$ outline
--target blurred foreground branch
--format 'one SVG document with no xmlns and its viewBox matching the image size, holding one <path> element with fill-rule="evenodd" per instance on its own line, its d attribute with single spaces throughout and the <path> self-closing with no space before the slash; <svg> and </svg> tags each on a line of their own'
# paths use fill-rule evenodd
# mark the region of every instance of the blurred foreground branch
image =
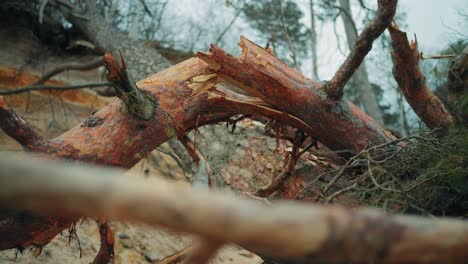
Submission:
<svg viewBox="0 0 468 264">
<path fill-rule="evenodd" d="M 198 191 L 160 179 L 147 180 L 123 175 L 121 170 L 91 167 L 81 164 L 44 160 L 23 156 L 14 158 L 6 154 L 0 154 L 0 203 L 4 206 L 63 216 L 92 216 L 139 222 L 172 228 L 181 231 L 193 233 L 210 240 L 236 243 L 261 254 L 299 260 L 309 263 L 316 261 L 369 263 L 377 261 L 381 263 L 460 263 L 468 257 L 468 223 L 460 220 L 427 218 L 410 216 L 390 216 L 376 210 L 364 209 L 352 209 L 290 202 L 279 202 L 272 205 L 265 205 L 254 201 L 215 192 Z"/>
</svg>

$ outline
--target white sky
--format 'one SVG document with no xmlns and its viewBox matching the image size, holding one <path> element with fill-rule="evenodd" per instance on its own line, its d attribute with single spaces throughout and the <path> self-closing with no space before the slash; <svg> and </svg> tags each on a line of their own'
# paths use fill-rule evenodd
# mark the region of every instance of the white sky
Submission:
<svg viewBox="0 0 468 264">
<path fill-rule="evenodd" d="M 412 35 L 416 32 L 421 48 L 432 48 L 439 49 L 450 40 L 457 39 L 463 37 L 454 31 L 455 30 L 465 35 L 464 38 L 468 38 L 468 31 L 467 18 L 463 19 L 459 14 L 464 14 L 468 16 L 468 0 L 400 0 L 400 8 L 407 12 L 407 19 L 408 27 L 406 30 Z"/>
</svg>

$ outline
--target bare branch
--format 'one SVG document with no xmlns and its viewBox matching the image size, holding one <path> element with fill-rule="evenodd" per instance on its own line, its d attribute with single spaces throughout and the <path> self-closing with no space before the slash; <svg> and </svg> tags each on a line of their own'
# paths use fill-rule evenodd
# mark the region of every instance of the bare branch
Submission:
<svg viewBox="0 0 468 264">
<path fill-rule="evenodd" d="M 280 16 L 283 32 L 283 34 L 287 40 L 288 46 L 291 52 L 291 57 L 293 61 L 295 69 L 296 68 L 300 73 L 300 68 L 298 63 L 297 60 L 296 52 L 290 37 L 287 30 L 288 26 L 285 21 L 285 16 L 284 11 L 283 4 L 282 0 L 279 0 L 280 12 Z"/>
<path fill-rule="evenodd" d="M 32 146 L 31 145 L 42 141 L 42 138 L 36 130 L 22 118 L 16 114 L 13 110 L 9 108 L 7 103 L 4 97 L 0 96 L 0 128 L 4 130 L 6 134 L 7 134 L 14 139 L 24 147 Z"/>
<path fill-rule="evenodd" d="M 44 11 L 47 4 L 48 0 L 38 0 L 40 1 L 38 13 L 38 18 L 39 24 L 42 24 L 44 15 Z"/>
<path fill-rule="evenodd" d="M 353 49 L 352 49 L 344 62 L 337 71 L 330 81 L 323 85 L 323 89 L 327 91 L 328 96 L 335 99 L 341 98 L 343 94 L 343 89 L 353 75 L 359 67 L 366 56 L 372 48 L 373 43 L 385 30 L 391 23 L 396 11 L 397 4 L 398 0 L 378 0 L 378 7 L 377 16 L 368 24 L 366 26 L 358 37 Z"/>
<path fill-rule="evenodd" d="M 41 85 L 54 76 L 65 71 L 73 70 L 84 71 L 85 71 L 97 68 L 104 65 L 104 61 L 102 57 L 93 60 L 89 62 L 83 63 L 77 63 L 73 62 L 61 65 L 43 74 L 43 76 L 31 85 Z"/>
<path fill-rule="evenodd" d="M 75 85 L 35 85 L 27 86 L 11 90 L 0 90 L 0 95 L 11 95 L 16 94 L 33 91 L 56 90 L 73 90 L 87 88 L 94 88 L 110 86 L 113 84 L 108 82 L 103 82 L 101 83 L 91 83 Z"/>
<path fill-rule="evenodd" d="M 391 216 L 379 211 L 368 209 L 354 209 L 287 202 L 279 202 L 269 205 L 225 194 L 196 191 L 186 186 L 168 182 L 159 178 L 151 180 L 124 176 L 121 171 L 99 168 L 93 168 L 74 163 L 47 161 L 24 156 L 14 158 L 10 155 L 0 154 L 0 186 L 3 186 L 0 193 L 0 200 L 3 206 L 19 207 L 41 213 L 68 215 L 107 216 L 113 219 L 127 220 L 169 227 L 180 231 L 193 233 L 215 241 L 236 243 L 249 249 L 267 255 L 297 260 L 366 263 L 378 262 L 383 263 L 462 263 L 468 256 L 468 223 L 462 220 L 408 216 Z M 28 166 L 24 166 L 24 160 L 28 160 Z"/>
<path fill-rule="evenodd" d="M 100 236 L 100 249 L 92 264 L 104 264 L 113 263 L 114 257 L 114 236 L 112 231 L 110 227 L 106 221 L 100 222 L 102 221 L 98 221 L 99 232 Z"/>
</svg>

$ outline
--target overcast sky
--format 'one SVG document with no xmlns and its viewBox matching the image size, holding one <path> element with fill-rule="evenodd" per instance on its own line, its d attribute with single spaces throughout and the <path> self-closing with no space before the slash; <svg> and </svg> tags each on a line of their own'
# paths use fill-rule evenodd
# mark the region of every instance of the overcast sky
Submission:
<svg viewBox="0 0 468 264">
<path fill-rule="evenodd" d="M 436 53 L 447 46 L 447 44 L 461 38 L 468 39 L 468 0 L 400 0 L 398 13 L 406 12 L 407 27 L 401 27 L 402 30 L 407 31 L 410 38 L 416 33 L 418 38 L 420 50 L 426 54 Z M 223 29 L 233 16 L 233 10 L 226 6 L 224 0 L 171 0 L 169 6 L 169 13 L 183 17 L 190 17 L 200 25 L 205 26 L 220 26 L 219 30 Z M 319 73 L 321 79 L 329 79 L 343 60 L 348 51 L 340 18 L 336 28 L 339 35 L 340 45 L 336 45 L 338 42 L 334 33 L 333 23 L 318 24 L 317 30 L 318 36 Z M 265 43 L 264 35 L 260 40 L 258 34 L 254 31 L 242 19 L 238 19 L 235 24 L 224 38 L 220 45 L 232 52 L 237 53 L 239 49 L 235 43 L 239 41 L 239 36 L 243 35 L 261 44 Z M 294 0 L 304 12 L 304 22 L 308 27 L 310 24 L 309 0 Z M 215 29 L 214 35 L 202 37 L 195 49 L 205 50 L 218 34 Z M 301 58 L 303 73 L 310 76 L 311 68 L 310 58 Z M 354 4 L 353 15 L 358 22 L 362 16 L 356 0 L 350 0 Z M 202 8 L 201 3 L 215 3 L 215 7 L 211 5 L 209 9 Z M 377 1 L 366 1 L 375 6 Z M 374 75 L 375 80 L 380 80 L 380 76 Z M 371 53 L 380 56 L 374 49 Z M 385 68 L 389 65 L 380 65 Z M 180 34 L 185 35 L 181 29 Z M 461 14 L 466 14 L 463 18 Z"/>
<path fill-rule="evenodd" d="M 408 27 L 406 30 L 412 35 L 416 32 L 421 48 L 430 48 L 439 49 L 448 41 L 461 38 L 462 36 L 455 31 L 457 31 L 465 35 L 464 38 L 468 40 L 468 32 L 467 17 L 463 18 L 460 14 L 468 15 L 468 0 L 400 0 L 400 8 L 406 11 Z"/>
</svg>

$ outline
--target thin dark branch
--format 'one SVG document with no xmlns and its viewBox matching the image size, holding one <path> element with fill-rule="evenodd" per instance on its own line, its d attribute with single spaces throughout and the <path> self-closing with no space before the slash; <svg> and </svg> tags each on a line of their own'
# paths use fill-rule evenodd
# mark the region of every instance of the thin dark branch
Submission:
<svg viewBox="0 0 468 264">
<path fill-rule="evenodd" d="M 140 2 L 143 6 L 146 13 L 151 17 L 153 17 L 153 15 L 149 9 L 145 1 L 143 0 L 139 0 Z"/>
<path fill-rule="evenodd" d="M 44 74 L 43 75 L 40 79 L 33 83 L 32 85 L 40 85 L 42 84 L 54 76 L 65 71 L 72 70 L 84 71 L 94 69 L 104 65 L 104 61 L 102 57 L 100 57 L 96 59 L 89 62 L 83 63 L 77 63 L 73 62 L 61 65 Z"/>
<path fill-rule="evenodd" d="M 237 19 L 240 15 L 243 10 L 243 7 L 241 7 L 236 10 L 236 11 L 233 18 L 232 18 L 230 22 L 221 33 L 218 37 L 215 42 L 215 45 L 218 45 L 220 41 L 221 41 L 224 36 L 232 26 Z"/>
<path fill-rule="evenodd" d="M 282 0 L 279 0 L 281 22 L 283 30 L 283 34 L 287 40 L 288 46 L 291 52 L 291 57 L 293 61 L 295 67 L 299 72 L 300 70 L 300 68 L 297 61 L 297 57 L 296 52 L 294 48 L 293 44 L 288 33 L 287 28 L 288 27 L 285 21 L 285 18 L 283 4 Z"/>
<path fill-rule="evenodd" d="M 33 91 L 52 90 L 71 90 L 87 88 L 94 88 L 108 86 L 112 86 L 112 83 L 106 82 L 102 82 L 100 83 L 91 83 L 75 85 L 64 85 L 60 86 L 48 85 L 32 85 L 19 88 L 11 90 L 6 90 L 0 91 L 0 95 L 11 95 L 16 94 Z"/>
<path fill-rule="evenodd" d="M 161 10 L 160 8 L 159 14 L 157 20 L 157 24 L 155 30 L 154 28 L 154 33 L 156 33 L 159 29 L 161 25 L 161 21 L 163 16 L 164 11 L 168 3 L 168 1 L 165 1 L 162 5 Z"/>
</svg>

